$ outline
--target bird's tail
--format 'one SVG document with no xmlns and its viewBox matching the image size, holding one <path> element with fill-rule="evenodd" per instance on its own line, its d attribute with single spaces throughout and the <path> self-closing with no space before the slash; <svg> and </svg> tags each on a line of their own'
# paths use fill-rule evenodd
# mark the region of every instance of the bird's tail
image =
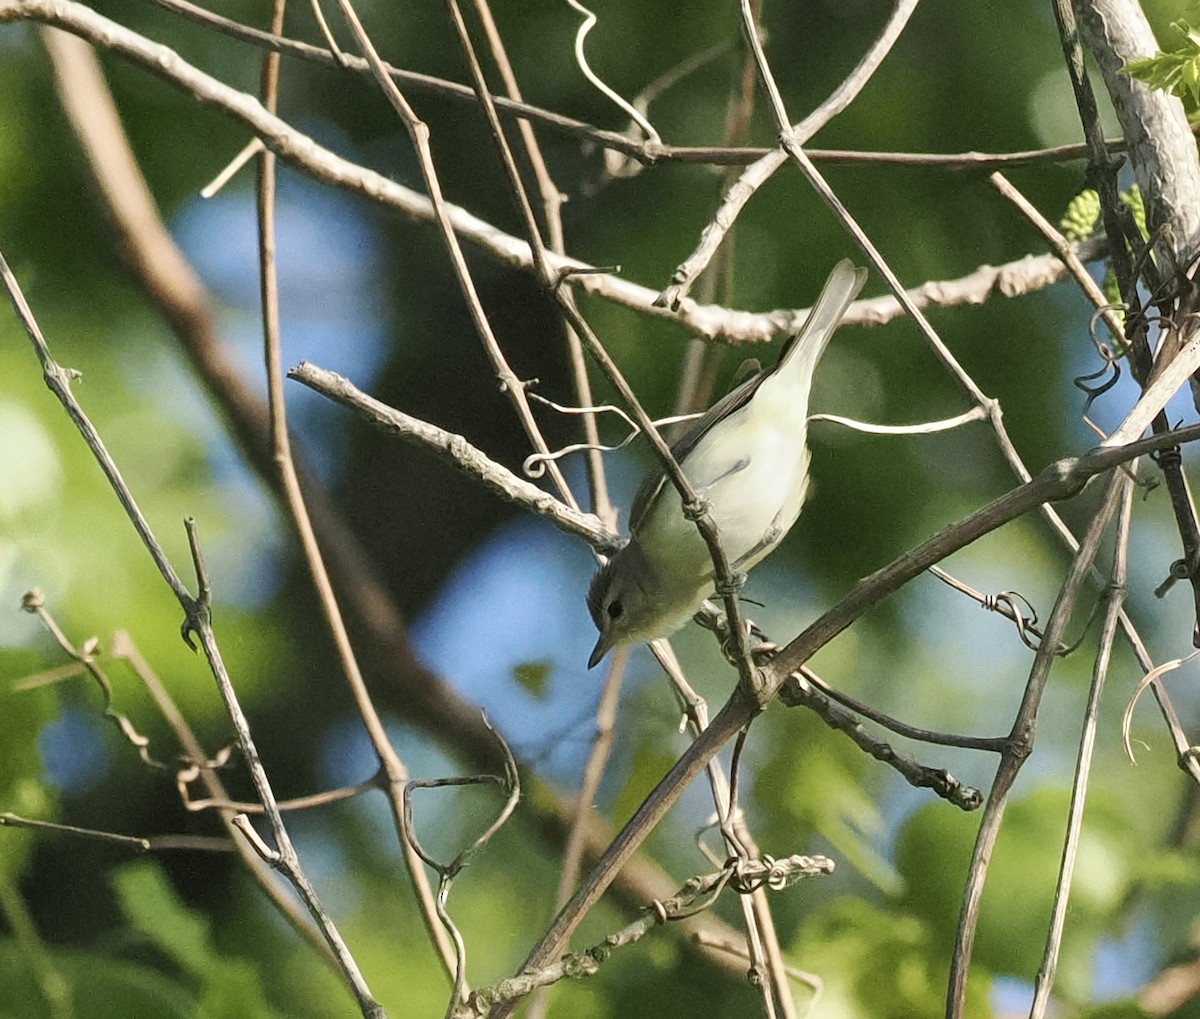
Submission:
<svg viewBox="0 0 1200 1019">
<path fill-rule="evenodd" d="M 780 387 L 798 397 L 803 390 L 805 404 L 813 372 L 828 343 L 846 311 L 865 283 L 868 271 L 854 266 L 850 260 L 844 259 L 834 267 L 802 328 L 783 351 L 775 374 L 784 378 Z"/>
</svg>

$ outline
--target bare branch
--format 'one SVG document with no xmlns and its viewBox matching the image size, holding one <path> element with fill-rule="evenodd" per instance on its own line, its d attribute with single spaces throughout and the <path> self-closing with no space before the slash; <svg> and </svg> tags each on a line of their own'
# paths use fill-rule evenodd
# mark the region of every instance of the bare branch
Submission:
<svg viewBox="0 0 1200 1019">
<path fill-rule="evenodd" d="M 709 263 L 727 233 L 748 201 L 787 161 L 789 155 L 781 148 L 773 150 L 751 165 L 728 190 L 720 206 L 703 232 L 697 248 L 673 273 L 670 283 L 655 303 L 676 310 L 699 275 Z M 847 107 L 868 83 L 899 37 L 916 7 L 917 0 L 898 0 L 890 20 L 846 80 L 811 114 L 791 129 L 800 145 Z M 753 48 L 758 46 L 758 35 L 747 4 L 749 0 L 742 0 L 743 28 Z M 776 121 L 788 126 L 780 97 L 769 80 L 766 87 L 774 105 Z"/>
<path fill-rule="evenodd" d="M 345 160 L 269 113 L 254 99 L 223 84 L 184 61 L 172 49 L 153 42 L 71 0 L 0 0 L 0 23 L 28 19 L 57 26 L 120 55 L 205 103 L 220 109 L 255 132 L 284 161 L 328 185 L 359 193 L 423 224 L 435 218 L 429 199 L 379 174 Z M 655 317 L 676 322 L 697 336 L 729 343 L 763 342 L 797 332 L 809 309 L 789 309 L 757 313 L 683 300 L 674 311 L 655 305 L 659 292 L 596 269 L 585 262 L 550 251 L 547 255 L 548 264 L 564 281 L 585 292 Z M 1043 256 L 997 268 L 985 267 L 957 284 L 929 284 L 912 293 L 913 306 L 941 303 L 929 295 L 946 293 L 948 303 L 981 303 L 995 289 L 1010 296 L 1043 287 L 1064 277 L 1066 272 L 1054 256 Z M 456 233 L 501 263 L 524 270 L 534 265 L 529 244 L 500 230 L 452 203 L 446 203 L 446 214 Z M 844 320 L 847 324 L 882 324 L 901 313 L 890 297 L 852 304 Z M 1101 257 L 1102 242 L 1095 243 L 1081 258 Z"/>
<path fill-rule="evenodd" d="M 706 909 L 733 877 L 729 871 L 690 879 L 671 899 L 655 902 L 640 919 L 608 937 L 598 946 L 563 958 L 533 971 L 528 968 L 519 976 L 502 982 L 496 987 L 476 990 L 462 1006 L 451 1013 L 452 1019 L 479 1019 L 483 1016 L 507 1014 L 513 1006 L 534 989 L 567 978 L 593 975 L 613 950 L 635 942 L 656 926 L 692 915 L 699 909 Z M 833 868 L 828 858 L 795 856 L 780 862 L 787 866 L 779 871 L 782 884 L 770 876 L 776 861 L 752 867 L 746 877 L 751 882 L 769 883 L 772 888 L 781 888 L 795 879 L 823 875 Z"/>
<path fill-rule="evenodd" d="M 1065 923 L 1072 881 L 1082 833 L 1083 819 L 1095 745 L 1100 702 L 1108 671 L 1113 644 L 1125 595 L 1128 572 L 1129 531 L 1132 514 L 1134 485 L 1129 477 L 1117 479 L 1120 501 L 1120 512 L 1107 608 L 1094 668 L 1078 753 L 1066 836 L 1052 916 L 1041 967 L 1038 976 L 1030 1019 L 1042 1019 L 1049 1004 Z"/>
<path fill-rule="evenodd" d="M 374 999 L 338 929 L 322 907 L 314 889 L 301 868 L 262 764 L 211 626 L 204 568 L 198 552 L 193 521 L 186 521 L 200 593 L 196 598 L 187 591 L 156 539 L 104 443 L 69 388 L 73 375 L 55 362 L 6 260 L 0 253 L 0 277 L 43 369 L 44 377 L 100 465 L 139 537 L 186 614 L 181 633 L 190 646 L 192 634 L 199 640 L 231 720 L 254 786 L 267 812 L 278 848 L 277 866 L 301 896 L 337 958 L 340 970 L 366 1017 L 378 1019 L 387 1015 Z"/>
<path fill-rule="evenodd" d="M 363 393 L 341 375 L 305 362 L 288 372 L 289 376 L 356 412 L 372 423 L 407 441 L 416 443 L 438 454 L 459 469 L 478 479 L 492 492 L 548 519 L 563 531 L 581 537 L 598 550 L 611 551 L 618 547 L 619 538 L 603 526 L 597 517 L 569 507 L 544 490 L 516 475 L 473 446 L 464 438 L 386 406 Z"/>
<path fill-rule="evenodd" d="M 47 831 L 91 841 L 99 842 L 126 848 L 138 854 L 152 852 L 173 851 L 196 852 L 232 852 L 236 849 L 231 839 L 193 835 L 130 836 L 98 830 L 22 817 L 8 812 L 0 813 L 0 825 Z"/>
</svg>

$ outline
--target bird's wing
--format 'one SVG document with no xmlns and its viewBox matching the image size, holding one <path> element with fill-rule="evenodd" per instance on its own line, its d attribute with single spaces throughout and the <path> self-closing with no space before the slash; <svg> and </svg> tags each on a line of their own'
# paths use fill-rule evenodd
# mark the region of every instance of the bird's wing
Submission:
<svg viewBox="0 0 1200 1019">
<path fill-rule="evenodd" d="M 671 446 L 671 451 L 676 461 L 682 465 L 689 454 L 718 421 L 744 406 L 751 398 L 762 383 L 772 373 L 763 371 L 750 378 L 728 393 L 697 420 L 689 431 Z M 660 466 L 648 473 L 635 494 L 630 513 L 630 532 L 635 534 L 640 524 L 664 484 L 671 484 Z"/>
<path fill-rule="evenodd" d="M 765 380 L 787 363 L 791 354 L 812 335 L 817 335 L 823 346 L 865 281 L 866 271 L 855 267 L 847 258 L 834 267 L 803 326 L 785 346 L 776 365 L 768 371 L 761 371 L 732 390 L 703 414 L 688 432 L 672 445 L 671 452 L 680 465 L 717 422 L 745 406 Z M 630 513 L 630 531 L 635 533 L 664 485 L 669 483 L 664 471 L 659 467 L 648 473 L 635 494 Z"/>
</svg>

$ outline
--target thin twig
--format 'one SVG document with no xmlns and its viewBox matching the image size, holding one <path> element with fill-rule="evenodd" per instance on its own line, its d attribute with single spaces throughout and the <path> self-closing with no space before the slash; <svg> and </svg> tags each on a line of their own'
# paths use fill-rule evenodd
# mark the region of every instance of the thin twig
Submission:
<svg viewBox="0 0 1200 1019">
<path fill-rule="evenodd" d="M 21 600 L 22 610 L 36 615 L 65 653 L 77 663 L 79 667 L 91 677 L 100 689 L 104 701 L 103 716 L 117 727 L 125 741 L 136 750 L 142 762 L 155 769 L 170 770 L 168 764 L 153 757 L 150 752 L 150 739 L 139 732 L 129 717 L 116 709 L 112 683 L 98 662 L 99 643 L 96 638 L 88 639 L 82 648 L 77 648 L 60 627 L 45 605 L 45 598 L 41 591 L 36 589 L 25 594 Z"/>
<path fill-rule="evenodd" d="M 363 794 L 385 786 L 376 776 L 356 784 L 278 801 L 279 810 L 284 813 L 311 809 L 355 798 Z M 216 796 L 199 800 L 188 798 L 184 800 L 184 807 L 193 813 L 211 809 L 249 815 L 264 814 L 265 810 L 261 804 L 230 799 L 224 796 Z M 211 769 L 196 767 L 181 774 L 178 784 L 183 785 Z"/>
<path fill-rule="evenodd" d="M 1088 479 L 1167 443 L 1200 438 L 1200 425 L 1165 436 L 1154 436 L 1117 449 L 1097 448 L 1078 458 L 1060 459 L 1031 480 L 932 538 L 893 563 L 859 582 L 839 603 L 828 610 L 760 669 L 765 681 L 751 701 L 740 683 L 706 730 L 692 743 L 655 787 L 615 839 L 524 963 L 524 969 L 537 969 L 558 956 L 574 929 L 611 883 L 615 875 L 716 752 L 759 712 L 787 677 L 807 662 L 811 655 L 878 602 L 932 565 L 1005 523 L 1048 502 L 1068 498 L 1081 491 Z M 512 1010 L 500 1004 L 491 1019 L 504 1019 Z"/>
<path fill-rule="evenodd" d="M 669 162 L 697 163 L 718 166 L 746 166 L 778 149 L 748 146 L 685 146 L 655 144 L 603 129 L 523 101 L 512 95 L 493 97 L 504 118 L 529 120 L 622 154 L 646 166 Z M 1088 144 L 1084 142 L 1001 153 L 978 152 L 934 153 L 809 148 L 809 155 L 818 163 L 918 168 L 957 172 L 989 173 L 994 170 L 1083 159 L 1088 155 Z M 272 34 L 225 17 L 185 0 L 153 0 L 157 5 L 244 42 L 332 68 L 341 67 L 363 76 L 371 73 L 364 58 L 334 52 L 305 42 Z M 429 75 L 388 65 L 387 70 L 398 83 L 461 103 L 475 103 L 475 96 L 470 86 Z M 1110 152 L 1119 153 L 1127 147 L 1124 139 L 1112 137 L 1103 143 Z"/>
<path fill-rule="evenodd" d="M 114 658 L 126 662 L 148 691 L 160 713 L 174 732 L 187 758 L 194 762 L 199 779 L 212 799 L 227 799 L 226 791 L 218 776 L 212 768 L 204 767 L 208 757 L 192 729 L 162 682 L 146 660 L 128 633 L 119 630 L 111 639 L 110 652 Z M 218 809 L 217 813 L 244 865 L 262 890 L 298 932 L 310 942 L 330 965 L 336 965 L 336 960 L 311 918 L 272 876 L 270 870 L 240 835 L 231 823 L 234 810 L 247 808 L 250 804 L 239 804 L 229 809 Z"/>
<path fill-rule="evenodd" d="M 993 595 L 985 595 L 952 575 L 941 566 L 932 566 L 930 572 L 948 586 L 973 600 L 986 610 L 996 613 L 1013 622 L 1021 641 L 1032 650 L 1036 649 L 1044 637 L 1042 630 L 1037 627 L 1037 612 L 1024 596 L 1018 592 L 1006 591 Z M 1021 601 L 1030 612 L 1030 617 L 1024 616 L 1015 604 L 1015 600 Z M 1062 647 L 1059 654 L 1064 654 L 1069 648 Z"/>
<path fill-rule="evenodd" d="M 240 749 L 259 797 L 265 808 L 279 852 L 278 868 L 298 892 L 336 956 L 341 973 L 354 994 L 365 1017 L 379 1019 L 387 1014 L 374 999 L 337 927 L 324 910 L 310 881 L 302 870 L 250 732 L 249 725 L 228 674 L 211 625 L 204 566 L 198 552 L 193 521 L 186 522 L 200 594 L 195 598 L 189 593 L 163 551 L 97 431 L 70 390 L 73 375 L 55 362 L 6 260 L 0 252 L 0 275 L 13 305 L 32 344 L 48 385 L 75 425 L 94 456 L 143 543 L 184 611 L 185 619 L 180 632 L 190 646 L 194 635 L 198 639 L 234 727 Z"/>
<path fill-rule="evenodd" d="M 981 816 L 965 886 L 947 990 L 947 1017 L 960 1015 L 965 1003 L 968 977 L 984 888 L 991 858 L 1011 791 L 1021 768 L 1032 751 L 1037 715 L 1055 657 L 1055 648 L 1062 639 L 1107 527 L 1127 491 L 1128 477 L 1116 472 L 1111 476 L 1103 501 L 1094 514 L 1069 570 L 1047 623 L 1045 638 L 1036 654 L 1009 737 L 1009 745 L 1002 756 Z"/>
<path fill-rule="evenodd" d="M 989 182 L 1035 226 L 1063 262 L 1083 292 L 1099 312 L 1119 349 L 1126 349 L 1128 344 L 1123 323 L 1117 315 L 1110 302 L 1097 285 L 1070 243 L 999 171 L 989 176 Z"/>
<path fill-rule="evenodd" d="M 973 811 L 981 805 L 983 798 L 978 789 L 962 783 L 946 770 L 925 765 L 868 733 L 857 716 L 833 703 L 845 698 L 822 683 L 805 667 L 798 676 L 790 677 L 783 685 L 779 694 L 780 701 L 790 707 L 804 707 L 812 711 L 830 728 L 844 733 L 861 749 L 874 758 L 890 766 L 915 788 L 924 788 L 964 811 Z M 1000 741 L 951 737 L 925 730 L 917 730 L 888 718 L 888 727 L 902 730 L 907 737 L 937 744 L 967 746 L 972 749 L 999 750 Z M 863 707 L 851 701 L 848 705 L 854 711 Z M 858 712 L 879 721 L 873 712 Z"/>
<path fill-rule="evenodd" d="M 565 255 L 565 237 L 561 213 L 565 197 L 552 179 L 532 125 L 528 119 L 519 119 L 517 126 L 526 156 L 532 169 L 541 201 L 543 222 L 546 233 L 545 243 L 550 251 L 560 256 Z M 587 462 L 592 511 L 611 527 L 614 523 L 614 513 L 609 498 L 603 458 L 598 448 L 599 436 L 595 415 L 585 410 L 582 418 L 585 443 L 590 447 Z M 474 6 L 509 99 L 518 102 L 522 101 L 522 95 L 500 34 L 497 29 L 487 0 L 474 0 Z M 577 334 L 565 321 L 560 324 L 567 347 L 575 398 L 581 407 L 590 408 L 595 403 L 581 343 Z M 500 111 L 500 99 L 495 107 Z"/>
<path fill-rule="evenodd" d="M 119 846 L 139 854 L 143 853 L 169 851 L 230 853 L 235 851 L 234 841 L 227 838 L 193 835 L 130 836 L 94 829 L 27 818 L 7 812 L 0 814 L 0 825 L 46 831 L 96 842 Z"/>
<path fill-rule="evenodd" d="M 786 163 L 788 156 L 782 149 L 774 149 L 747 168 L 727 191 L 719 208 L 703 231 L 696 249 L 675 271 L 657 303 L 668 308 L 678 308 L 694 281 L 709 263 L 725 236 L 750 198 Z M 851 73 L 827 99 L 805 119 L 790 129 L 801 145 L 848 106 L 868 83 L 896 42 L 916 7 L 918 0 L 898 0 L 887 24 Z M 761 54 L 755 20 L 747 0 L 741 0 L 743 32 L 756 58 Z M 771 79 L 763 78 L 777 121 L 785 130 L 789 128 L 778 92 Z"/>
<path fill-rule="evenodd" d="M 283 502 L 305 560 L 324 620 L 357 710 L 386 777 L 389 802 L 410 881 L 427 933 L 447 974 L 454 973 L 455 950 L 438 918 L 434 894 L 419 858 L 403 835 L 401 798 L 404 784 L 409 778 L 408 770 L 393 746 L 368 689 L 355 652 L 306 505 L 289 439 L 280 336 L 278 282 L 275 243 L 276 156 L 267 150 L 260 155 L 257 192 L 260 286 L 272 461 L 278 472 Z M 263 106 L 273 114 L 277 106 L 280 56 L 276 53 L 266 53 L 262 71 Z M 285 0 L 274 0 L 272 31 L 282 30 Z"/>
<path fill-rule="evenodd" d="M 628 649 L 618 647 L 610 662 L 595 714 L 595 733 L 584 769 L 576 804 L 576 816 L 572 824 L 562 858 L 559 880 L 555 896 L 555 908 L 561 908 L 569 898 L 578 880 L 585 852 L 586 820 L 595 809 L 596 798 L 614 745 L 618 703 L 627 669 Z M 526 1019 L 543 1019 L 549 1006 L 551 985 L 537 989 L 530 1002 Z"/>
<path fill-rule="evenodd" d="M 794 1004 L 791 1000 L 778 939 L 769 902 L 759 887 L 750 896 L 742 896 L 739 902 L 744 915 L 747 954 L 751 962 L 752 981 L 760 987 L 767 1017 L 774 1016 L 776 1003 L 786 1016 L 794 1017 Z M 715 810 L 716 826 L 720 829 L 729 858 L 747 861 L 759 860 L 762 855 L 735 796 L 735 789 L 720 760 L 715 755 L 706 764 L 707 775 Z M 710 725 L 707 701 L 692 688 L 668 642 L 654 641 L 651 650 L 674 685 L 684 707 L 686 723 L 696 738 Z M 723 861 L 713 858 L 715 866 Z"/>
<path fill-rule="evenodd" d="M 24 19 L 54 25 L 91 41 L 152 73 L 204 103 L 216 107 L 254 132 L 283 160 L 317 180 L 365 196 L 417 222 L 433 223 L 435 213 L 428 197 L 340 157 L 268 112 L 255 100 L 200 71 L 167 47 L 159 45 L 72 0 L 0 0 L 0 23 Z M 552 251 L 546 254 L 551 268 L 571 286 L 634 310 L 677 323 L 697 336 L 729 343 L 762 343 L 798 331 L 809 309 L 787 309 L 755 313 L 685 300 L 674 311 L 654 305 L 659 292 Z M 1066 272 L 1056 256 L 1032 257 L 1000 267 L 986 266 L 960 281 L 930 283 L 909 293 L 913 307 L 938 303 L 930 295 L 947 294 L 950 303 L 979 303 L 997 291 L 1009 296 L 1041 288 L 1064 277 Z M 444 205 L 454 231 L 500 263 L 525 270 L 533 266 L 529 243 L 503 232 L 451 202 Z M 848 324 L 882 324 L 901 315 L 901 308 L 892 297 L 855 302 L 843 320 Z M 1080 256 L 1088 261 L 1108 250 L 1105 240 L 1086 243 Z"/>
<path fill-rule="evenodd" d="M 1073 876 L 1079 848 L 1095 743 L 1100 704 L 1127 584 L 1130 523 L 1132 515 L 1134 485 L 1129 477 L 1115 476 L 1120 504 L 1108 604 L 1096 656 L 1077 758 L 1067 829 L 1051 920 L 1042 961 L 1037 978 L 1030 1019 L 1042 1019 L 1049 1004 L 1061 945 Z"/>
<path fill-rule="evenodd" d="M 478 479 L 494 493 L 545 517 L 559 529 L 583 538 L 600 551 L 613 551 L 619 544 L 618 536 L 605 528 L 596 516 L 569 507 L 544 490 L 513 473 L 470 444 L 465 438 L 395 410 L 365 394 L 342 376 L 307 362 L 303 362 L 288 372 L 289 377 L 302 383 L 359 414 L 367 420 L 406 441 L 414 442 L 438 454 L 458 469 Z"/>
<path fill-rule="evenodd" d="M 742 960 L 746 959 L 745 945 L 709 931 L 701 930 L 692 936 L 696 942 L 732 955 Z M 811 1014 L 823 992 L 823 982 L 818 975 L 800 969 L 790 964 L 786 964 L 786 971 L 789 978 L 808 987 L 812 994 L 805 1011 L 805 1016 Z"/>
<path fill-rule="evenodd" d="M 726 352 L 719 346 L 696 339 L 689 342 L 681 369 L 676 393 L 675 410 L 677 414 L 701 411 L 710 405 L 719 367 Z M 728 146 L 741 144 L 749 138 L 755 105 L 756 77 L 753 60 L 748 53 L 743 52 L 727 106 L 722 144 Z M 735 248 L 736 226 L 730 229 L 717 253 L 717 262 L 700 277 L 699 300 L 713 304 L 719 293 L 721 304 L 732 305 L 735 293 Z M 724 167 L 720 178 L 721 190 L 727 192 L 737 179 L 738 171 L 735 167 Z M 611 168 L 614 159 L 608 158 L 605 163 Z"/>
<path fill-rule="evenodd" d="M 459 287 L 476 332 L 483 344 L 503 391 L 509 396 L 524 431 L 536 451 L 546 454 L 549 450 L 529 406 L 524 384 L 513 371 L 504 355 L 480 300 L 460 243 L 447 203 L 444 198 L 430 147 L 428 126 L 419 118 L 389 75 L 349 0 L 338 0 L 342 12 L 360 49 L 366 57 L 380 90 L 396 112 L 408 134 L 418 161 L 433 220 L 439 229 Z M 574 509 L 577 504 L 559 468 L 552 462 L 547 469 L 561 499 Z"/>
</svg>

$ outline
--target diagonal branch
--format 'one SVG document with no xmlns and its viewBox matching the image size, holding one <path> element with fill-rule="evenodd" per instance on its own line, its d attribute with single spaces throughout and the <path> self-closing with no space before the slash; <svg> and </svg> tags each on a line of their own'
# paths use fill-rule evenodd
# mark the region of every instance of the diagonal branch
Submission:
<svg viewBox="0 0 1200 1019">
<path fill-rule="evenodd" d="M 726 235 L 749 200 L 788 161 L 788 155 L 781 147 L 772 150 L 748 167 L 728 189 L 717 211 L 703 231 L 696 249 L 675 271 L 657 303 L 668 308 L 678 308 L 694 282 L 709 264 Z M 917 0 L 897 0 L 891 17 L 870 48 L 850 74 L 820 106 L 791 129 L 800 143 L 806 141 L 852 103 L 873 76 L 902 33 L 917 5 Z M 778 94 L 768 81 L 768 90 L 776 116 L 787 123 Z M 755 21 L 749 14 L 748 0 L 743 0 L 743 28 Z M 753 48 L 757 43 L 757 32 L 751 29 L 746 32 Z"/>
<path fill-rule="evenodd" d="M 288 373 L 289 377 L 354 411 L 367 420 L 406 441 L 418 444 L 436 454 L 453 466 L 478 480 L 493 493 L 547 519 L 561 530 L 582 538 L 599 551 L 613 551 L 619 544 L 619 537 L 604 527 L 599 518 L 566 505 L 544 490 L 516 475 L 472 445 L 463 437 L 398 411 L 365 394 L 341 375 L 303 361 Z"/>
<path fill-rule="evenodd" d="M 1091 478 L 1165 445 L 1200 439 L 1200 424 L 1162 436 L 1153 436 L 1122 447 L 1097 447 L 1076 458 L 1065 458 L 1049 465 L 1038 476 L 939 533 L 888 566 L 859 582 L 841 601 L 826 612 L 759 670 L 764 682 L 751 696 L 740 682 L 718 714 L 644 800 L 524 962 L 523 971 L 536 970 L 559 955 L 584 915 L 597 903 L 618 872 L 708 762 L 732 738 L 761 711 L 783 682 L 817 651 L 874 605 L 935 563 L 999 527 L 1048 502 L 1070 498 L 1079 493 Z M 511 1014 L 511 1007 L 502 1004 L 492 1011 L 490 1019 L 502 1019 Z M 1052 650 L 1056 644 L 1048 639 L 1042 646 Z"/>
</svg>

